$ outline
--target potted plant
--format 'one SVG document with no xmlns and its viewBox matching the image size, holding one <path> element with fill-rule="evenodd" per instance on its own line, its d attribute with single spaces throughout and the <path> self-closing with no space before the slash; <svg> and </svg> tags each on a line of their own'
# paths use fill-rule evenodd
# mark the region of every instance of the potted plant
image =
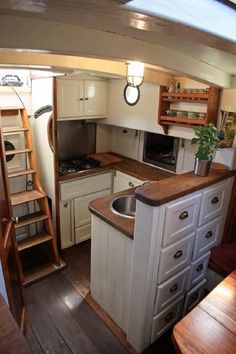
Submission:
<svg viewBox="0 0 236 354">
<path fill-rule="evenodd" d="M 211 123 L 205 126 L 199 126 L 194 128 L 196 136 L 191 140 L 191 144 L 194 145 L 196 144 L 199 147 L 195 155 L 195 159 L 194 174 L 201 176 L 207 176 L 209 172 L 211 163 L 214 155 L 217 149 L 219 140 L 216 127 Z"/>
</svg>

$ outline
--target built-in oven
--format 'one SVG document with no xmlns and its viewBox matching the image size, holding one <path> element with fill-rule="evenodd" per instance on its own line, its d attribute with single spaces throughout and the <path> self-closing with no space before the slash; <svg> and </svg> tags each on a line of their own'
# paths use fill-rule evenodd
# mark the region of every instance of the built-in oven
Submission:
<svg viewBox="0 0 236 354">
<path fill-rule="evenodd" d="M 145 132 L 144 137 L 143 161 L 151 164 L 171 171 L 176 172 L 177 160 L 179 145 L 179 139 L 175 137 L 154 133 L 149 132 Z"/>
</svg>

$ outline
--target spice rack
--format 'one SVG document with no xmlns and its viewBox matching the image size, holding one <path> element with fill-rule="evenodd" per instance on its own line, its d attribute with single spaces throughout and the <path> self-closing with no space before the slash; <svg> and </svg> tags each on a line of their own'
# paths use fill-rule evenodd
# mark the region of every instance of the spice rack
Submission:
<svg viewBox="0 0 236 354">
<path fill-rule="evenodd" d="M 170 125 L 174 125 L 192 128 L 199 125 L 206 125 L 212 123 L 216 125 L 219 106 L 220 96 L 221 89 L 216 87 L 209 87 L 207 91 L 203 92 L 189 92 L 181 90 L 174 92 L 167 92 L 165 86 L 160 86 L 159 106 L 158 117 L 158 122 L 163 128 L 165 134 L 168 134 L 168 129 Z M 172 103 L 178 103 L 178 102 L 198 104 L 200 105 L 205 104 L 206 106 L 206 113 L 204 118 L 188 118 L 179 116 L 177 117 L 173 115 L 167 115 L 166 111 L 170 111 Z"/>
</svg>

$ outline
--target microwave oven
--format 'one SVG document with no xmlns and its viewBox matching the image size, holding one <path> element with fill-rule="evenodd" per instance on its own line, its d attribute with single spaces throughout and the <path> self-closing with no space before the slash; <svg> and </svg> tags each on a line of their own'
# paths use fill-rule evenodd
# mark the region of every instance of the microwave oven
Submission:
<svg viewBox="0 0 236 354">
<path fill-rule="evenodd" d="M 145 132 L 144 137 L 143 161 L 164 169 L 171 171 L 176 172 L 177 161 L 179 145 L 179 139 L 175 137 L 154 133 L 149 132 Z"/>
</svg>

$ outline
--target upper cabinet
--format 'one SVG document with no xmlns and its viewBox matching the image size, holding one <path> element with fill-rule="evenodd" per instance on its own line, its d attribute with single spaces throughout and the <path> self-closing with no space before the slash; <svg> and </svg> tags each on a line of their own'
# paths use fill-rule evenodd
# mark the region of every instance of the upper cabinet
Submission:
<svg viewBox="0 0 236 354">
<path fill-rule="evenodd" d="M 212 123 L 216 125 L 220 98 L 220 89 L 215 87 L 211 87 L 207 89 L 186 89 L 178 90 L 175 92 L 167 92 L 166 87 L 162 86 L 160 88 L 158 122 L 162 126 L 165 133 L 168 133 L 168 127 L 171 125 L 176 125 L 184 127 L 192 127 L 200 125 L 207 125 L 208 123 Z"/>
<path fill-rule="evenodd" d="M 107 115 L 108 105 L 108 86 L 106 80 L 90 80 L 68 79 L 57 79 L 57 115 L 59 120 L 70 119 L 78 119 L 101 118 L 105 117 Z"/>
</svg>

